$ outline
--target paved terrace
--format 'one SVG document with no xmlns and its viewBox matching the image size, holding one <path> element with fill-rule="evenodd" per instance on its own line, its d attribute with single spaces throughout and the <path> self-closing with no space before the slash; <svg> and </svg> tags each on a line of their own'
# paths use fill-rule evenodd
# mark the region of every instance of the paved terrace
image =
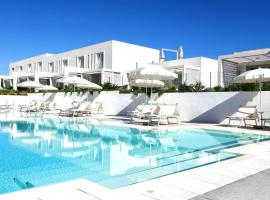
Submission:
<svg viewBox="0 0 270 200">
<path fill-rule="evenodd" d="M 225 151 L 244 154 L 244 156 L 197 168 L 178 173 L 173 174 L 113 190 L 108 189 L 84 179 L 80 179 L 62 183 L 6 194 L 0 196 L 0 200 L 15 200 L 19 199 L 38 200 L 57 200 L 61 199 L 70 200 L 109 200 L 113 199 L 150 200 L 170 200 L 200 199 L 204 200 L 229 199 L 269 199 L 270 191 L 268 190 L 270 181 L 269 171 L 270 167 L 270 141 L 250 144 L 229 149 Z M 246 129 L 205 124 L 192 124 L 188 123 L 175 126 L 161 126 L 160 129 L 175 128 L 210 128 L 222 130 L 239 131 L 243 131 L 261 134 L 270 134 L 270 130 L 262 130 Z M 124 126 L 137 126 L 124 123 L 124 121 L 106 118 L 98 119 L 99 122 Z M 145 127 L 151 129 L 152 127 Z"/>
</svg>

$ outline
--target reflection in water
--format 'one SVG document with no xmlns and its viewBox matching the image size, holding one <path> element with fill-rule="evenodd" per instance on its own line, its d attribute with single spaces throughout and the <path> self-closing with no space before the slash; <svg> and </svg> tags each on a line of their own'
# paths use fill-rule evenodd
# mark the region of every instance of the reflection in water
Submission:
<svg viewBox="0 0 270 200">
<path fill-rule="evenodd" d="M 111 188 L 115 188 L 188 169 L 234 157 L 239 155 L 219 151 L 218 149 L 230 144 L 237 145 L 239 141 L 244 142 L 257 140 L 257 137 L 253 135 L 232 134 L 228 132 L 220 132 L 196 129 L 186 129 L 171 131 L 163 131 L 158 133 L 151 131 L 144 131 L 133 128 L 65 121 L 42 118 L 38 118 L 27 121 L 7 122 L 0 122 L 1 131 L 6 133 L 7 142 L 3 139 L 0 148 L 5 145 L 5 149 L 13 159 L 3 159 L 4 164 L 1 169 L 6 181 L 5 183 L 0 181 L 0 186 L 5 185 L 6 189 L 0 192 L 13 191 L 19 189 L 12 186 L 11 180 L 15 177 L 25 182 L 29 182 L 35 186 L 39 186 L 82 177 Z M 4 135 L 0 133 L 1 138 Z"/>
</svg>

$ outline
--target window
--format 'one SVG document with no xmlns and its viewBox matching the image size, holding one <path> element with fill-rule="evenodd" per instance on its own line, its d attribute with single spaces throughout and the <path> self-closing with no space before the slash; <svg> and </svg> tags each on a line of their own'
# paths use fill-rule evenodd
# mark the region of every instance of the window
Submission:
<svg viewBox="0 0 270 200">
<path fill-rule="evenodd" d="M 28 64 L 28 68 L 27 71 L 30 72 L 32 71 L 32 65 L 30 64 Z"/>
<path fill-rule="evenodd" d="M 49 72 L 53 73 L 54 71 L 54 62 L 50 62 L 49 65 Z"/>
<path fill-rule="evenodd" d="M 23 67 L 21 65 L 19 68 L 20 73 L 21 72 L 23 71 Z"/>
<path fill-rule="evenodd" d="M 41 72 L 42 70 L 42 62 L 38 62 L 37 65 L 37 70 Z"/>
<path fill-rule="evenodd" d="M 84 56 L 81 56 L 77 58 L 77 67 L 84 68 Z"/>
<path fill-rule="evenodd" d="M 65 66 L 63 67 L 68 66 L 68 60 L 66 59 L 64 60 L 62 60 L 62 66 Z"/>
<path fill-rule="evenodd" d="M 13 68 L 15 67 L 12 67 L 12 71 L 13 73 L 15 69 Z"/>
<path fill-rule="evenodd" d="M 102 52 L 94 54 L 96 55 L 95 58 L 95 69 L 100 69 L 104 67 L 104 53 Z"/>
</svg>

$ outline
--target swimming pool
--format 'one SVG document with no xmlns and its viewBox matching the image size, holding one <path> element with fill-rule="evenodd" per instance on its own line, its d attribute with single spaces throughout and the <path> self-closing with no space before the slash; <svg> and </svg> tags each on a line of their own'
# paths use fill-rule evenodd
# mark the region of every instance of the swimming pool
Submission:
<svg viewBox="0 0 270 200">
<path fill-rule="evenodd" d="M 142 130 L 134 128 L 93 124 L 88 124 L 81 122 L 75 122 L 45 119 L 37 119 L 33 120 L 12 122 L 0 122 L 0 194 L 71 180 L 81 178 L 85 178 L 89 180 L 111 189 L 117 188 L 174 173 L 240 156 L 241 155 L 223 151 L 229 148 L 246 144 L 270 139 L 270 137 L 260 135 L 211 130 L 205 129 L 190 129 L 168 130 L 159 132 Z"/>
</svg>

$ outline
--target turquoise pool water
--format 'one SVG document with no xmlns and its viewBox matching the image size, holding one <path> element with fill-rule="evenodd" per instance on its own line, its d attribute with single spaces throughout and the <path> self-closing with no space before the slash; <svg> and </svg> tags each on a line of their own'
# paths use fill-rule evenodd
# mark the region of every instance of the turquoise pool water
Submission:
<svg viewBox="0 0 270 200">
<path fill-rule="evenodd" d="M 71 180 L 80 178 L 84 178 L 109 188 L 117 188 L 166 175 L 236 157 L 241 155 L 226 152 L 227 148 L 270 139 L 270 138 L 262 135 L 258 135 L 201 129 L 184 129 L 158 132 L 148 131 L 144 131 L 133 128 L 103 125 L 98 125 L 47 119 L 37 119 L 36 121 L 0 122 L 0 194 Z"/>
</svg>

